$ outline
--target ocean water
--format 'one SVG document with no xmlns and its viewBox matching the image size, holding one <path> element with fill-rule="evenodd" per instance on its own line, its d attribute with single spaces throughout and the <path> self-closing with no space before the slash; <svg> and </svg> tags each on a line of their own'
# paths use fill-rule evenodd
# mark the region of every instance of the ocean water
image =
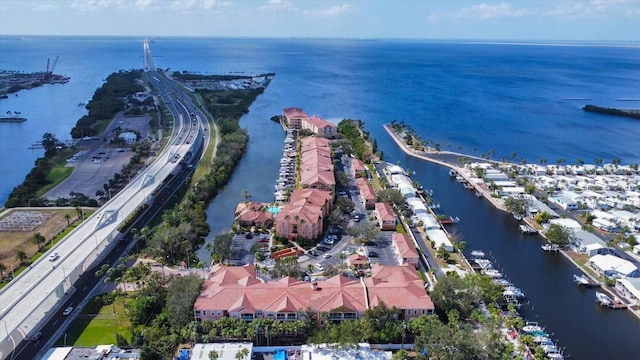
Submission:
<svg viewBox="0 0 640 360">
<path fill-rule="evenodd" d="M 578 290 L 570 281 L 575 268 L 563 258 L 541 255 L 539 239 L 521 237 L 512 219 L 449 180 L 446 169 L 405 156 L 389 138 L 381 126 L 394 119 L 407 121 L 422 137 L 446 148 L 478 155 L 494 150 L 493 158 L 510 158 L 512 151 L 532 164 L 546 158 L 550 164 L 563 157 L 566 161 L 622 158 L 623 163 L 640 163 L 640 121 L 585 113 L 580 108 L 587 103 L 613 107 L 640 108 L 640 46 L 529 44 L 491 44 L 406 41 L 312 40 L 294 39 L 191 39 L 159 38 L 150 43 L 157 68 L 219 74 L 276 72 L 276 77 L 239 123 L 251 134 L 248 150 L 228 185 L 207 209 L 211 233 L 207 240 L 230 228 L 236 203 L 243 201 L 242 192 L 246 189 L 255 201 L 271 202 L 284 138 L 281 128 L 268 119 L 286 107 L 295 106 L 335 122 L 343 118 L 363 119 L 387 160 L 415 170 L 418 181 L 433 191 L 444 212 L 463 219 L 454 232 L 471 246 L 491 253 L 509 278 L 529 296 L 528 318 L 544 323 L 573 359 L 640 359 L 640 322 L 624 311 L 608 312 L 596 306 L 594 292 Z M 20 92 L 18 97 L 0 100 L 0 112 L 19 111 L 30 120 L 20 124 L 0 124 L 0 203 L 5 201 L 13 187 L 19 184 L 42 151 L 26 149 L 48 131 L 65 140 L 76 120 L 86 112 L 78 103 L 87 101 L 110 73 L 118 70 L 143 67 L 141 38 L 20 38 L 0 37 L 0 69 L 43 72 L 48 58 L 60 57 L 55 72 L 72 77 L 69 83 Z M 198 255 L 207 261 L 206 250 Z"/>
<path fill-rule="evenodd" d="M 276 114 L 288 106 L 302 107 L 309 113 L 337 121 L 345 117 L 363 119 L 374 138 L 387 141 L 381 125 L 395 119 L 403 119 L 414 127 L 423 138 L 451 149 L 478 155 L 494 152 L 493 158 L 509 158 L 512 152 L 532 163 L 544 158 L 553 164 L 559 157 L 573 163 L 578 157 L 589 163 L 598 157 L 608 161 L 620 157 L 623 163 L 640 163 L 640 121 L 585 113 L 580 108 L 587 103 L 619 107 L 640 107 L 640 46 L 565 46 L 537 44 L 491 44 L 414 41 L 313 40 L 293 39 L 191 39 L 161 38 L 153 40 L 151 47 L 157 67 L 205 73 L 246 73 L 277 72 L 276 77 L 264 95 L 269 101 L 268 114 Z M 86 110 L 77 104 L 87 101 L 106 76 L 119 69 L 142 68 L 142 44 L 139 38 L 30 37 L 0 37 L 0 69 L 24 71 L 45 71 L 47 58 L 59 57 L 55 72 L 72 77 L 68 84 L 47 86 L 27 91 L 0 101 L 0 113 L 19 111 L 30 120 L 21 124 L 1 124 L 0 129 L 0 202 L 4 202 L 13 187 L 20 183 L 42 151 L 27 149 L 47 131 L 63 139 L 69 138 L 69 130 Z"/>
</svg>

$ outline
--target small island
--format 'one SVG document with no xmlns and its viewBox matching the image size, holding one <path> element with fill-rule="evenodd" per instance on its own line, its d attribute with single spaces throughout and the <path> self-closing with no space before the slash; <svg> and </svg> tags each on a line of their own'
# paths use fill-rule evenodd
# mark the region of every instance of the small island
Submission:
<svg viewBox="0 0 640 360">
<path fill-rule="evenodd" d="M 602 107 L 588 104 L 583 107 L 584 111 L 617 116 L 626 117 L 636 119 L 640 119 L 640 109 L 622 109 Z"/>
<path fill-rule="evenodd" d="M 43 72 L 27 73 L 12 71 L 0 70 L 0 98 L 8 98 L 8 94 L 16 93 L 21 90 L 35 88 L 47 84 L 63 84 L 68 82 L 70 78 L 62 75 L 54 74 L 50 71 Z"/>
</svg>

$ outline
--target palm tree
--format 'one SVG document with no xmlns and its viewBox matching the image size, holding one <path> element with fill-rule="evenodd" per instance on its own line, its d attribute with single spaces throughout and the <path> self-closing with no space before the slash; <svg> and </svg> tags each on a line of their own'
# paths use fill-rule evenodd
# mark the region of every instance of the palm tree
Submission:
<svg viewBox="0 0 640 360">
<path fill-rule="evenodd" d="M 69 214 L 65 214 L 64 217 L 67 222 L 67 226 L 71 225 L 70 224 L 70 220 L 71 216 Z"/>
<path fill-rule="evenodd" d="M 4 278 L 4 273 L 7 269 L 5 264 L 4 263 L 0 263 L 0 280 L 1 282 Z"/>
<path fill-rule="evenodd" d="M 249 356 L 249 351 L 247 348 L 243 348 L 237 353 L 236 358 L 241 359 L 247 359 Z M 239 358 L 237 357 L 240 356 Z"/>
<path fill-rule="evenodd" d="M 32 242 L 36 243 L 38 245 L 38 249 L 39 251 L 42 249 L 41 244 L 46 240 L 44 236 L 40 233 L 38 232 L 32 235 Z"/>
<path fill-rule="evenodd" d="M 22 266 L 27 258 L 27 255 L 25 251 L 23 250 L 17 250 L 16 253 L 15 257 L 20 263 Z"/>
<path fill-rule="evenodd" d="M 218 352 L 215 350 L 211 350 L 208 355 L 209 359 L 210 360 L 217 360 L 219 357 Z"/>
<path fill-rule="evenodd" d="M 245 189 L 244 191 L 243 189 L 242 195 L 245 200 L 245 202 L 249 202 L 248 201 L 251 197 L 251 196 L 247 189 Z"/>
<path fill-rule="evenodd" d="M 84 220 L 84 214 L 82 209 L 78 206 L 75 207 L 75 208 L 78 218 Z M 106 188 L 108 188 L 107 186 Z"/>
</svg>

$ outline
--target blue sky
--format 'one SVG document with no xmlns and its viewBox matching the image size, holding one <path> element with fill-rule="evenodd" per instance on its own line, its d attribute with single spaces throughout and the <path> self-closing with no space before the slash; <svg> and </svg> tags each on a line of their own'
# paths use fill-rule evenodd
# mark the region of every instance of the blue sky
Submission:
<svg viewBox="0 0 640 360">
<path fill-rule="evenodd" d="M 510 1 L 424 0 L 420 1 L 350 0 L 342 1 L 322 0 L 65 0 L 0 0 L 0 35 L 112 35 L 137 36 L 272 37 L 392 38 L 510 40 L 581 40 L 640 41 L 640 0 L 532 0 Z"/>
</svg>

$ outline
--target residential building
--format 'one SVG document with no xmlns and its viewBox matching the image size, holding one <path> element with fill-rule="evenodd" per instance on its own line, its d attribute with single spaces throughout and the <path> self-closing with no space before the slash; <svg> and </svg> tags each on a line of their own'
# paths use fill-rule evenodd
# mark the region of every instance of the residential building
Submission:
<svg viewBox="0 0 640 360">
<path fill-rule="evenodd" d="M 359 159 L 355 158 L 351 158 L 351 175 L 355 178 L 366 177 L 366 169 L 364 163 Z"/>
<path fill-rule="evenodd" d="M 410 264 L 417 268 L 419 260 L 419 255 L 415 247 L 414 243 L 409 234 L 394 233 L 392 237 L 393 245 L 393 249 L 399 263 L 403 265 L 406 264 Z"/>
<path fill-rule="evenodd" d="M 299 185 L 303 188 L 314 188 L 328 190 L 332 190 L 335 186 L 334 168 L 328 139 L 313 137 L 309 137 L 301 140 L 300 163 L 300 178 Z"/>
<path fill-rule="evenodd" d="M 595 269 L 602 274 L 609 277 L 640 277 L 640 270 L 631 262 L 613 255 L 608 254 L 604 255 L 599 254 L 589 258 L 589 264 Z"/>
<path fill-rule="evenodd" d="M 390 204 L 386 202 L 376 202 L 375 205 L 375 212 L 378 222 L 378 224 L 381 230 L 396 230 L 396 215 L 392 208 Z"/>
<path fill-rule="evenodd" d="M 268 210 L 268 205 L 266 204 L 255 202 L 242 202 L 237 205 L 235 212 L 236 216 L 235 220 L 242 226 L 263 226 L 268 228 L 272 226 L 274 221 L 274 214 Z"/>
<path fill-rule="evenodd" d="M 320 136 L 332 138 L 337 135 L 337 127 L 336 125 L 317 116 L 309 116 L 300 108 L 291 107 L 283 110 L 283 118 L 288 126 L 293 129 L 307 129 Z"/>
<path fill-rule="evenodd" d="M 376 196 L 375 190 L 371 184 L 364 178 L 356 178 L 356 185 L 360 193 L 360 198 L 364 206 L 367 210 L 371 210 L 375 208 Z"/>
<path fill-rule="evenodd" d="M 203 290 L 194 303 L 194 317 L 196 321 L 215 320 L 225 317 L 239 318 L 248 321 L 261 318 L 289 321 L 305 319 L 310 309 L 315 315 L 321 325 L 326 315 L 329 320 L 338 321 L 362 318 L 365 311 L 383 304 L 389 308 L 396 307 L 402 320 L 434 312 L 434 304 L 424 289 L 424 283 L 419 277 L 415 268 L 409 265 L 397 266 L 384 266 L 376 264 L 371 269 L 371 277 L 354 280 L 340 275 L 335 276 L 321 282 L 307 282 L 288 277 L 275 281 L 263 282 L 257 278 L 252 264 L 241 266 L 228 266 L 217 264 L 212 267 L 207 280 L 203 283 Z"/>
</svg>

